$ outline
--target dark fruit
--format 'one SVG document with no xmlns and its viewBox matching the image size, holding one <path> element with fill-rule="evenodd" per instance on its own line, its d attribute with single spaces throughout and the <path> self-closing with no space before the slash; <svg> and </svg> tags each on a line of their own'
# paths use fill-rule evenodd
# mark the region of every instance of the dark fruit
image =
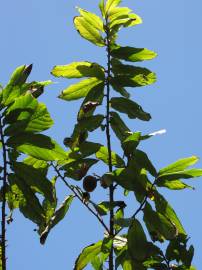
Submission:
<svg viewBox="0 0 202 270">
<path fill-rule="evenodd" d="M 90 192 L 94 191 L 97 185 L 97 178 L 96 178 L 93 176 L 89 176 L 91 175 L 87 176 L 86 176 L 83 181 L 83 187 L 85 191 Z"/>
</svg>

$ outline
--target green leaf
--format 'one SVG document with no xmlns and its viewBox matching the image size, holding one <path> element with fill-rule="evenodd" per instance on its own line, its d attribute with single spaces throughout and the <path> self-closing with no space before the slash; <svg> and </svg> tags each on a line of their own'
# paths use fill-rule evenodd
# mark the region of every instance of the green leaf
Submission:
<svg viewBox="0 0 202 270">
<path fill-rule="evenodd" d="M 91 116 L 95 110 L 97 106 L 101 105 L 103 100 L 104 94 L 104 83 L 101 83 L 91 89 L 86 96 L 81 105 L 80 109 L 78 113 L 77 118 L 78 121 L 84 117 Z"/>
<path fill-rule="evenodd" d="M 165 216 L 158 212 L 153 211 L 151 206 L 147 202 L 144 208 L 144 220 L 148 228 L 151 235 L 156 235 L 157 239 L 154 238 L 153 240 L 159 240 L 159 238 L 158 234 L 162 235 L 165 239 L 170 240 L 175 238 L 177 234 L 177 231 L 175 227 Z"/>
<path fill-rule="evenodd" d="M 76 180 L 80 180 L 86 175 L 88 171 L 92 166 L 98 162 L 98 160 L 94 159 L 84 159 L 76 161 L 67 164 L 60 168 L 63 170 L 65 170 L 65 176 L 72 178 Z"/>
<path fill-rule="evenodd" d="M 47 225 L 45 229 L 40 235 L 40 243 L 43 244 L 44 244 L 49 233 L 51 229 L 61 221 L 65 216 L 68 211 L 71 204 L 74 198 L 74 196 L 72 195 L 68 195 L 59 207 L 55 212 L 51 218 L 48 225 Z"/>
<path fill-rule="evenodd" d="M 111 127 L 113 130 L 115 134 L 120 141 L 122 141 L 127 138 L 130 133 L 130 130 L 125 124 L 121 118 L 118 113 L 114 112 L 110 112 L 110 123 Z"/>
<path fill-rule="evenodd" d="M 121 0 L 107 0 L 106 3 L 105 8 L 105 12 L 108 16 L 111 12 L 111 10 L 118 6 L 121 2 Z"/>
<path fill-rule="evenodd" d="M 155 168 L 145 152 L 144 152 L 140 150 L 136 149 L 134 153 L 134 157 L 136 162 L 137 162 L 140 167 L 146 169 L 151 175 L 155 177 L 157 176 L 157 172 Z"/>
<path fill-rule="evenodd" d="M 7 122 L 11 123 L 5 130 L 5 135 L 10 136 L 17 135 L 23 132 L 40 132 L 48 129 L 53 125 L 53 121 L 50 116 L 49 112 L 47 110 L 46 105 L 42 103 L 38 103 L 30 94 L 28 94 L 15 100 L 14 104 L 11 107 L 8 112 L 8 114 L 5 119 Z"/>
<path fill-rule="evenodd" d="M 102 242 L 103 241 L 100 241 L 96 243 L 91 245 L 84 248 L 79 256 L 76 261 L 75 264 L 74 270 L 80 270 L 84 269 L 87 265 L 93 261 L 94 257 L 100 253 L 101 252 Z"/>
<path fill-rule="evenodd" d="M 37 159 L 33 157 L 26 157 L 23 161 L 24 164 L 32 166 L 34 168 L 39 170 L 42 174 L 46 175 L 48 170 L 48 166 L 49 166 L 47 162 L 46 161 Z"/>
<path fill-rule="evenodd" d="M 179 180 L 172 180 L 160 179 L 160 181 L 158 180 L 155 182 L 157 186 L 162 187 L 163 187 L 173 190 L 181 190 L 186 188 L 190 188 L 192 189 L 194 188 L 186 184 Z"/>
<path fill-rule="evenodd" d="M 117 92 L 121 95 L 126 98 L 129 98 L 130 96 L 130 94 L 121 86 L 120 86 L 118 82 L 112 79 L 110 79 L 110 84 L 116 92 Z"/>
<path fill-rule="evenodd" d="M 156 80 L 156 74 L 147 69 L 146 68 L 128 65 L 125 65 L 120 62 L 119 61 L 114 59 L 114 61 L 112 61 L 112 71 L 116 77 L 112 78 L 111 77 L 111 82 L 118 82 L 121 87 L 137 87 L 144 86 L 152 84 L 157 81 Z"/>
<path fill-rule="evenodd" d="M 48 161 L 60 160 L 64 160 L 67 159 L 67 155 L 61 147 L 53 140 L 49 137 L 45 135 L 39 134 L 23 133 L 18 136 L 16 136 L 10 137 L 7 141 L 7 145 L 14 148 L 18 151 L 24 153 L 37 159 Z"/>
<path fill-rule="evenodd" d="M 99 8 L 101 12 L 103 18 L 105 18 L 105 4 L 104 0 L 100 0 L 99 4 Z"/>
<path fill-rule="evenodd" d="M 167 201 L 161 194 L 156 191 L 155 190 L 154 196 L 155 200 L 155 206 L 157 211 L 162 214 L 175 225 L 177 229 L 179 234 L 186 235 L 186 233 L 181 223 L 174 210 Z"/>
<path fill-rule="evenodd" d="M 80 35 L 85 39 L 96 45 L 101 47 L 105 46 L 105 44 L 104 40 L 97 29 L 93 26 L 95 25 L 90 24 L 85 18 L 81 16 L 78 16 L 74 18 L 74 23 L 75 27 Z"/>
<path fill-rule="evenodd" d="M 128 158 L 131 155 L 135 155 L 135 150 L 138 145 L 140 140 L 141 134 L 140 132 L 136 132 L 130 135 L 123 141 L 122 140 L 122 145 L 121 145 L 124 151 L 124 156 L 125 154 Z"/>
<path fill-rule="evenodd" d="M 22 86 L 25 82 L 29 75 L 32 69 L 32 65 L 26 66 L 27 65 L 22 65 L 15 69 L 15 70 L 11 76 L 10 80 L 5 88 L 3 89 L 2 94 L 2 103 L 6 106 L 13 102 L 15 98 L 20 96 L 22 93 Z"/>
<path fill-rule="evenodd" d="M 156 57 L 157 55 L 156 53 L 152 51 L 145 48 L 141 48 L 125 47 L 118 46 L 116 45 L 111 51 L 111 55 L 116 58 L 128 61 L 135 62 L 147 60 L 150 60 Z"/>
<path fill-rule="evenodd" d="M 100 114 L 96 115 L 95 115 L 87 117 L 83 117 L 82 119 L 78 121 L 78 125 L 77 123 L 75 127 L 75 131 L 76 133 L 79 132 L 89 131 L 91 132 L 100 127 L 100 126 L 104 119 L 104 116 Z"/>
<path fill-rule="evenodd" d="M 120 112 L 127 114 L 129 118 L 133 119 L 137 118 L 144 121 L 149 121 L 151 118 L 150 114 L 143 111 L 142 107 L 136 103 L 131 100 L 121 97 L 117 97 L 115 98 L 111 98 L 110 103 L 112 108 Z"/>
<path fill-rule="evenodd" d="M 188 170 L 178 171 L 170 173 L 165 173 L 159 176 L 158 175 L 157 182 L 157 183 L 161 183 L 162 179 L 163 181 L 166 180 L 175 180 L 181 178 L 186 179 L 198 177 L 202 176 L 202 169 L 190 169 Z"/>
<path fill-rule="evenodd" d="M 109 17 L 110 23 L 114 21 L 115 20 L 126 18 L 128 18 L 129 13 L 132 11 L 132 10 L 127 7 L 114 7 L 110 12 Z"/>
<path fill-rule="evenodd" d="M 20 210 L 26 218 L 27 218 L 31 220 L 35 223 L 39 225 L 44 223 L 45 221 L 45 214 L 43 209 L 38 199 L 31 188 L 24 180 L 17 177 L 13 174 L 10 174 L 8 180 L 9 178 L 9 182 L 11 185 L 16 184 L 22 193 L 24 197 L 24 200 L 20 200 L 19 202 L 19 206 Z"/>
<path fill-rule="evenodd" d="M 114 171 L 112 176 L 113 180 L 125 189 L 130 191 L 134 191 L 140 196 L 142 197 L 137 201 L 141 201 L 143 196 L 143 198 L 144 198 L 150 185 L 150 183 L 148 181 L 145 170 L 140 168 L 133 162 L 126 168 L 121 168 L 117 169 Z"/>
<path fill-rule="evenodd" d="M 117 32 L 121 26 L 125 27 L 129 27 L 137 25 L 142 23 L 142 19 L 137 14 L 131 13 L 133 14 L 128 14 L 127 16 L 123 16 L 117 17 L 115 20 L 114 18 L 110 24 L 110 28 L 112 28 L 110 29 L 117 28 Z"/>
<path fill-rule="evenodd" d="M 101 160 L 108 165 L 109 163 L 109 159 L 108 148 L 104 146 L 100 147 L 99 151 L 96 152 L 96 157 L 100 160 Z M 120 167 L 124 167 L 125 165 L 125 164 L 122 158 L 115 153 L 116 152 L 111 152 L 111 161 L 113 166 Z"/>
<path fill-rule="evenodd" d="M 80 8 L 78 8 L 78 10 L 82 17 L 92 26 L 98 30 L 104 32 L 103 22 L 100 17 L 95 14 Z"/>
<path fill-rule="evenodd" d="M 56 66 L 52 69 L 51 74 L 56 77 L 73 78 L 91 77 L 95 77 L 104 80 L 105 75 L 104 74 L 104 68 L 100 66 L 96 63 L 86 62 L 74 62 L 67 65 L 60 65 Z"/>
<path fill-rule="evenodd" d="M 62 91 L 62 92 L 59 96 L 59 98 L 66 100 L 74 100 L 82 98 L 86 96 L 92 89 L 100 84 L 104 85 L 102 81 L 97 79 L 98 78 L 90 78 L 88 79 L 83 80 L 78 83 L 69 86 L 69 87 Z"/>
<path fill-rule="evenodd" d="M 187 158 L 181 159 L 171 164 L 166 167 L 162 168 L 159 172 L 159 176 L 163 175 L 164 174 L 176 172 L 185 170 L 186 168 L 195 164 L 199 159 L 199 158 L 195 156 L 192 156 Z"/>
<path fill-rule="evenodd" d="M 100 148 L 102 146 L 101 144 L 87 141 L 86 141 L 82 143 L 81 143 L 79 147 L 79 151 L 81 152 L 82 156 L 82 157 L 86 157 L 96 153 Z"/>
<path fill-rule="evenodd" d="M 104 201 L 98 204 L 94 204 L 94 206 L 100 215 L 106 215 L 108 212 L 116 207 L 122 208 L 126 207 L 126 203 L 125 205 L 124 201 L 115 201 L 112 203 L 111 203 L 107 201 Z"/>
<path fill-rule="evenodd" d="M 140 223 L 137 219 L 134 219 L 134 220 L 128 231 L 128 237 L 127 235 L 128 243 L 128 251 L 132 258 L 138 261 L 143 261 L 147 256 L 147 241 L 146 236 L 142 227 Z"/>
<path fill-rule="evenodd" d="M 43 175 L 39 169 L 35 169 L 35 168 L 29 165 L 20 162 L 16 162 L 13 164 L 13 168 L 16 176 L 28 186 L 35 192 L 41 193 L 44 197 L 48 199 L 50 202 L 54 200 L 53 195 L 53 188 L 51 182 Z"/>
</svg>

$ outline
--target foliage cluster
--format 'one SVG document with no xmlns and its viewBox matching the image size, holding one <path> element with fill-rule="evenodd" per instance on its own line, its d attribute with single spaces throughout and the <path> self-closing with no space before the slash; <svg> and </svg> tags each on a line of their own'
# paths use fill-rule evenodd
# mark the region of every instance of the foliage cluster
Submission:
<svg viewBox="0 0 202 270">
<path fill-rule="evenodd" d="M 54 66 L 51 73 L 56 77 L 63 77 L 68 79 L 77 78 L 81 80 L 62 91 L 58 98 L 68 101 L 83 99 L 77 115 L 77 120 L 71 136 L 64 139 L 64 144 L 68 149 L 64 150 L 57 142 L 42 132 L 52 127 L 53 123 L 45 104 L 41 103 L 36 99 L 43 93 L 44 86 L 50 85 L 51 81 L 37 82 L 26 82 L 33 66 L 20 66 L 15 70 L 6 86 L 2 90 L 0 94 L 0 136 L 2 153 L 1 180 L 2 185 L 0 195 L 2 206 L 1 241 L 1 269 L 6 270 L 6 223 L 12 222 L 12 213 L 17 207 L 24 216 L 36 224 L 41 244 L 44 244 L 50 232 L 65 216 L 74 200 L 78 199 L 95 217 L 104 229 L 104 238 L 82 250 L 75 263 L 74 270 L 82 270 L 90 263 L 95 270 L 109 269 L 138 270 L 154 269 L 159 270 L 195 270 L 191 264 L 194 252 L 193 246 L 188 246 L 188 236 L 173 208 L 160 192 L 161 187 L 173 190 L 181 190 L 191 187 L 181 180 L 202 176 L 202 169 L 189 168 L 199 160 L 196 156 L 181 159 L 159 170 L 154 167 L 147 154 L 139 149 L 141 142 L 161 133 L 161 131 L 146 135 L 130 130 L 122 118 L 123 113 L 131 119 L 146 121 L 151 120 L 151 115 L 143 110 L 141 106 L 131 99 L 127 87 L 141 87 L 152 84 L 156 81 L 155 73 L 146 68 L 131 64 L 156 58 L 156 53 L 146 48 L 136 48 L 117 44 L 117 35 L 122 28 L 136 26 L 143 21 L 127 7 L 119 6 L 121 0 L 100 0 L 99 7 L 102 17 L 78 7 L 79 16 L 74 18 L 74 25 L 80 35 L 85 39 L 99 47 L 106 47 L 106 68 L 99 64 L 86 61 Z M 125 201 L 116 199 L 116 189 L 122 190 L 124 196 L 133 193 L 139 205 L 132 216 L 126 217 L 124 213 L 127 206 Z M 56 181 L 62 181 L 70 192 L 59 206 L 55 187 Z M 91 201 L 90 195 L 97 187 L 99 183 L 104 192 L 109 193 L 108 200 L 100 202 Z M 106 145 L 88 140 L 88 135 L 100 128 L 106 138 Z M 111 141 L 111 136 L 116 136 L 120 143 L 120 149 L 123 153 L 122 157 L 112 150 Z M 97 162 L 102 162 L 107 166 L 101 177 L 88 172 L 95 170 Z M 100 105 L 105 109 L 105 114 L 95 112 Z M 11 213 L 6 217 L 7 207 Z M 54 172 L 50 180 L 50 171 Z M 160 246 L 165 241 L 164 249 Z"/>
</svg>

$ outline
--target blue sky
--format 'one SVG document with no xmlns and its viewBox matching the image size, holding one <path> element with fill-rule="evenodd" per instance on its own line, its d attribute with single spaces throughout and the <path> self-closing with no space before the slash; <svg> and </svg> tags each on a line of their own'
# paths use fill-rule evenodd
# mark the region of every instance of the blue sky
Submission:
<svg viewBox="0 0 202 270">
<path fill-rule="evenodd" d="M 157 73 L 158 79 L 157 83 L 149 87 L 129 90 L 132 95 L 141 105 L 145 110 L 151 113 L 152 119 L 149 123 L 134 121 L 127 122 L 133 130 L 139 130 L 145 133 L 165 128 L 168 132 L 162 136 L 158 136 L 145 142 L 142 146 L 158 169 L 180 158 L 190 156 L 194 154 L 202 158 L 202 133 L 201 122 L 202 108 L 201 104 L 202 94 L 200 87 L 202 55 L 200 51 L 202 46 L 201 26 L 202 20 L 201 16 L 202 2 L 198 0 L 193 1 L 177 0 L 164 1 L 158 0 L 149 1 L 143 0 L 130 1 L 123 0 L 123 5 L 128 6 L 143 18 L 143 24 L 129 30 L 122 30 L 119 39 L 119 44 L 137 47 L 145 47 L 157 51 L 158 57 L 154 60 L 143 64 Z M 48 87 L 45 94 L 41 97 L 41 101 L 46 103 L 55 122 L 55 126 L 48 132 L 61 143 L 65 135 L 70 135 L 80 102 L 67 103 L 56 98 L 60 91 L 68 85 L 70 81 L 53 78 L 50 74 L 51 68 L 57 64 L 67 64 L 73 61 L 82 60 L 96 61 L 105 65 L 105 51 L 80 38 L 73 26 L 72 20 L 76 14 L 75 5 L 98 13 L 97 5 L 98 1 L 86 0 L 48 0 L 22 0 L 14 1 L 9 0 L 1 2 L 0 30 L 1 37 L 0 48 L 0 82 L 5 85 L 13 69 L 22 64 L 35 64 L 31 77 L 34 80 L 46 80 L 50 79 L 58 83 Z M 47 269 L 72 269 L 73 264 L 76 257 L 83 247 L 102 238 L 103 232 L 99 225 L 82 206 L 75 202 L 68 215 L 64 221 L 56 227 L 50 235 L 45 246 L 40 245 L 32 223 L 22 217 L 17 211 L 14 216 L 14 222 L 7 228 L 8 238 L 8 269 L 24 270 Z M 202 239 L 201 234 L 202 222 L 201 213 L 202 179 L 197 179 L 189 183 L 196 187 L 196 191 L 167 192 L 163 191 L 166 197 L 176 210 L 191 238 L 189 243 L 193 243 L 196 249 L 194 263 L 199 269 L 201 264 Z M 59 195 L 63 198 L 67 193 L 64 187 L 59 186 Z M 99 191 L 94 195 L 94 199 L 103 200 Z M 136 206 L 133 196 L 129 197 L 129 204 Z M 202 161 L 198 161 L 198 167 L 202 167 Z M 118 147 L 115 141 L 113 145 L 114 149 Z M 99 134 L 94 138 L 99 140 Z"/>
</svg>

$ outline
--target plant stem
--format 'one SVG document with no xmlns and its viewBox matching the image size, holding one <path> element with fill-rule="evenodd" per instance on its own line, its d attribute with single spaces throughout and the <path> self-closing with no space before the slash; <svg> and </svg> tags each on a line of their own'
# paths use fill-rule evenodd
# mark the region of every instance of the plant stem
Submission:
<svg viewBox="0 0 202 270">
<path fill-rule="evenodd" d="M 3 156 L 3 177 L 2 182 L 3 180 L 2 191 L 2 206 L 1 225 L 1 254 L 2 270 L 6 270 L 6 193 L 7 175 L 7 160 L 6 147 L 4 139 L 3 129 L 2 120 L 2 115 L 0 118 L 0 139 L 2 144 Z"/>
<path fill-rule="evenodd" d="M 96 217 L 100 223 L 105 229 L 108 233 L 109 235 L 110 233 L 110 231 L 106 224 L 104 222 L 101 216 L 91 208 L 90 207 L 82 198 L 75 190 L 75 188 L 66 181 L 65 176 L 62 175 L 57 167 L 52 163 L 51 165 L 52 165 L 56 172 L 58 176 L 59 177 L 60 177 L 64 184 L 74 193 L 75 197 L 77 197 L 82 204 Z"/>
<path fill-rule="evenodd" d="M 106 108 L 106 135 L 107 141 L 108 155 L 109 159 L 108 161 L 109 167 L 109 171 L 112 172 L 112 165 L 111 148 L 110 129 L 110 114 L 109 110 L 110 102 L 109 104 L 110 98 L 110 71 L 111 65 L 110 46 L 109 30 L 108 25 L 108 21 L 106 18 L 106 36 L 107 56 L 107 69 L 106 86 L 107 90 L 106 97 L 107 101 Z M 114 235 L 114 212 L 113 207 L 110 211 L 110 236 L 113 237 Z M 109 270 L 113 270 L 114 268 L 113 255 L 113 244 L 109 255 Z M 109 200 L 110 204 L 112 204 L 114 200 L 114 188 L 113 183 L 112 183 L 109 188 Z"/>
</svg>

